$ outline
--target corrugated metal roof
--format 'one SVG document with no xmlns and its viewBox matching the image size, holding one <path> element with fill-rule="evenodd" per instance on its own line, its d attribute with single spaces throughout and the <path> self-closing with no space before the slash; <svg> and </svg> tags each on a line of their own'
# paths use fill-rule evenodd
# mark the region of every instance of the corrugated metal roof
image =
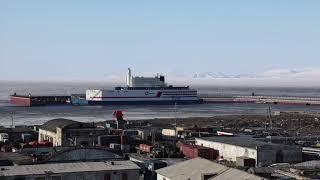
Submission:
<svg viewBox="0 0 320 180">
<path fill-rule="evenodd" d="M 204 175 L 208 175 L 212 174 L 214 176 L 209 180 L 218 179 L 236 179 L 259 180 L 264 178 L 247 173 L 247 172 L 232 168 L 201 158 L 194 158 L 177 164 L 160 169 L 159 168 L 156 172 L 172 180 L 184 180 L 188 179 L 197 180 L 203 180 L 202 176 Z"/>
<path fill-rule="evenodd" d="M 311 160 L 313 161 L 308 161 L 300 163 L 293 165 L 296 167 L 309 167 L 316 168 L 320 168 L 320 161 L 318 160 Z"/>
<path fill-rule="evenodd" d="M 79 123 L 79 122 L 72 120 L 60 118 L 56 119 L 53 119 L 46 122 L 38 128 L 43 129 L 53 132 L 56 132 L 56 128 L 58 127 L 63 128 L 67 126 L 72 124 L 76 124 Z"/>
<path fill-rule="evenodd" d="M 221 165 L 205 159 L 201 158 L 195 158 L 190 160 L 189 160 L 170 166 L 160 169 L 156 171 L 157 173 L 162 175 L 173 180 L 185 180 L 189 178 L 193 180 L 201 180 L 202 173 L 203 174 L 213 174 L 220 173 L 228 169 L 228 167 Z"/>
<path fill-rule="evenodd" d="M 53 119 L 46 122 L 38 128 L 40 129 L 49 130 L 47 131 L 56 132 L 56 127 L 65 128 L 71 126 L 77 128 L 78 130 L 88 128 L 95 128 L 95 126 L 91 123 L 85 123 L 72 120 L 68 119 L 60 118 L 56 119 Z"/>
<path fill-rule="evenodd" d="M 29 156 L 25 155 L 21 153 L 15 152 L 0 152 L 0 161 L 7 160 L 8 160 L 16 164 L 31 164 L 33 163 L 33 159 Z"/>
<path fill-rule="evenodd" d="M 32 165 L 10 166 L 5 166 L 1 167 L 0 174 L 0 176 L 16 176 L 20 175 L 24 176 L 29 175 L 42 175 L 47 174 L 49 171 L 50 173 L 51 174 L 67 173 L 76 172 L 94 172 L 98 171 L 121 170 L 136 170 L 140 169 L 136 164 L 131 161 L 113 161 L 114 165 L 111 164 L 111 160 L 107 162 L 89 162 L 71 163 L 67 163 L 45 164 Z"/>
<path fill-rule="evenodd" d="M 231 168 L 228 167 L 202 158 L 196 158 L 189 160 L 170 166 L 157 170 L 155 171 L 159 174 L 168 178 L 172 180 L 185 180 L 189 179 L 194 180 L 203 180 L 202 176 L 205 175 L 212 175 L 214 176 L 210 179 L 239 179 L 258 180 L 263 179 L 263 178 L 247 173 L 247 172 Z"/>
</svg>

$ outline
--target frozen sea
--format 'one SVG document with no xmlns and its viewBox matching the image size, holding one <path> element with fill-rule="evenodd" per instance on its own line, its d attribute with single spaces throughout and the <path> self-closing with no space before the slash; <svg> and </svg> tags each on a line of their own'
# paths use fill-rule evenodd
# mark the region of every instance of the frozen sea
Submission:
<svg viewBox="0 0 320 180">
<path fill-rule="evenodd" d="M 55 118 L 67 118 L 79 121 L 100 121 L 114 118 L 112 114 L 114 110 L 124 110 L 125 118 L 129 120 L 157 118 L 180 117 L 208 117 L 222 115 L 258 114 L 267 114 L 268 105 L 262 104 L 226 104 L 222 103 L 216 104 L 178 105 L 175 110 L 174 106 L 124 106 L 55 106 L 33 107 L 18 107 L 10 105 L 8 102 L 10 94 L 16 93 L 21 94 L 26 94 L 30 93 L 36 95 L 69 95 L 75 93 L 84 93 L 86 89 L 93 88 L 98 88 L 111 89 L 113 85 L 101 83 L 85 83 L 31 82 L 10 82 L 0 81 L 0 125 L 7 126 L 11 125 L 11 118 L 12 116 L 16 125 L 24 125 L 41 124 L 46 121 Z M 270 95 L 293 96 L 297 96 L 320 97 L 320 89 L 314 88 L 266 88 L 244 87 L 202 87 L 193 87 L 199 90 L 199 94 L 226 95 L 250 95 L 252 91 L 257 95 Z M 277 105 L 272 105 L 272 111 L 302 111 L 316 113 L 320 113 L 320 107 Z"/>
</svg>

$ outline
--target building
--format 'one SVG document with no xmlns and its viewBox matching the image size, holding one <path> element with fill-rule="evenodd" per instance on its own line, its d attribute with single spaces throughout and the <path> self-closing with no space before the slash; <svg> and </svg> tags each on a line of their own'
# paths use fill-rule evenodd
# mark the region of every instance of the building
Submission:
<svg viewBox="0 0 320 180">
<path fill-rule="evenodd" d="M 256 140 L 250 137 L 206 137 L 202 138 L 195 138 L 195 144 L 201 146 L 207 147 L 215 149 L 219 151 L 219 156 L 223 157 L 223 159 L 230 161 L 236 162 L 237 158 L 241 157 L 245 157 L 254 159 L 256 163 L 256 166 L 260 167 L 270 165 L 274 163 L 293 163 L 302 161 L 302 147 L 298 146 L 292 146 L 280 144 L 270 143 Z"/>
<path fill-rule="evenodd" d="M 138 132 L 138 136 L 141 140 L 156 141 L 161 139 L 162 137 L 162 132 L 161 134 L 162 128 L 156 127 L 152 127 L 144 126 L 146 127 L 135 128 Z"/>
<path fill-rule="evenodd" d="M 77 145 L 92 146 L 98 143 L 98 136 L 108 134 L 108 132 L 105 128 L 101 127 L 96 127 L 94 123 L 87 123 L 79 122 L 67 119 L 55 119 L 48 121 L 39 127 L 39 134 L 38 141 L 47 141 L 52 142 L 54 146 L 75 146 Z"/>
<path fill-rule="evenodd" d="M 12 143 L 19 143 L 23 142 L 27 143 L 33 140 L 36 140 L 38 136 L 37 132 L 32 128 L 34 127 L 28 126 L 16 126 L 12 128 L 0 128 L 0 133 L 2 134 L 4 133 L 8 135 L 8 141 Z"/>
<path fill-rule="evenodd" d="M 259 180 L 263 179 L 263 178 L 247 173 L 247 172 L 232 168 L 204 159 L 200 158 L 196 158 L 182 162 L 163 168 L 156 170 L 157 176 L 157 180 L 189 180 L 187 179 L 194 180 L 204 180 L 225 179 L 235 179 L 239 180 L 243 179 L 250 180 Z"/>
<path fill-rule="evenodd" d="M 30 165 L 12 166 L 5 166 L 1 167 L 0 176 L 0 180 L 65 180 L 76 180 L 80 179 L 105 180 L 138 180 L 140 168 L 136 164 L 131 161 L 108 161 L 104 162 L 89 162 L 67 163 L 45 164 Z"/>
</svg>

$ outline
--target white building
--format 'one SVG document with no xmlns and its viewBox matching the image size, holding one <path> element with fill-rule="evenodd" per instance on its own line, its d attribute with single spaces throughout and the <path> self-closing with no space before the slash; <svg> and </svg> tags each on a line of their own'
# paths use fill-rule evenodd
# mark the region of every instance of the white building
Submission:
<svg viewBox="0 0 320 180">
<path fill-rule="evenodd" d="M 39 127 L 39 132 L 38 141 L 48 141 L 53 143 L 53 146 L 74 146 L 79 145 L 92 146 L 98 143 L 98 136 L 108 134 L 107 130 L 103 128 L 97 127 L 92 123 L 87 123 L 79 122 L 67 119 L 53 119 L 48 121 Z"/>
<path fill-rule="evenodd" d="M 90 162 L 68 163 L 44 164 L 31 165 L 11 166 L 5 166 L 1 167 L 0 175 L 0 179 L 3 180 L 42 180 L 84 180 L 88 179 L 93 180 L 139 180 L 139 172 L 140 168 L 136 164 L 131 161 L 108 161 L 106 162 Z"/>
<path fill-rule="evenodd" d="M 247 173 L 247 172 L 232 168 L 204 159 L 200 158 L 196 158 L 179 163 L 160 169 L 156 170 L 157 176 L 157 180 L 206 180 L 223 179 L 227 179 L 231 180 L 235 179 L 240 180 L 259 180 L 263 179 L 263 178 Z"/>
<path fill-rule="evenodd" d="M 238 157 L 246 157 L 250 158 L 255 159 L 257 167 L 266 166 L 275 163 L 293 163 L 302 161 L 302 148 L 298 146 L 291 146 L 287 145 L 270 143 L 256 140 L 252 138 L 248 137 L 205 137 L 203 138 L 195 138 L 195 144 L 201 146 L 212 148 L 219 151 L 219 156 L 221 156 L 226 160 L 235 162 Z"/>
</svg>

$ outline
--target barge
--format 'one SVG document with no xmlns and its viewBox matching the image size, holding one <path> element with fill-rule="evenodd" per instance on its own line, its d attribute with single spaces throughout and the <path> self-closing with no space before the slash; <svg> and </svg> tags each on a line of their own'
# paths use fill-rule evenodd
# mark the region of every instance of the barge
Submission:
<svg viewBox="0 0 320 180">
<path fill-rule="evenodd" d="M 28 95 L 19 95 L 15 93 L 16 94 L 11 95 L 10 99 L 10 103 L 17 106 L 37 106 L 56 105 L 65 105 L 70 104 L 71 96 L 59 96 L 54 95 L 38 96 L 34 96 L 30 94 Z"/>
</svg>

